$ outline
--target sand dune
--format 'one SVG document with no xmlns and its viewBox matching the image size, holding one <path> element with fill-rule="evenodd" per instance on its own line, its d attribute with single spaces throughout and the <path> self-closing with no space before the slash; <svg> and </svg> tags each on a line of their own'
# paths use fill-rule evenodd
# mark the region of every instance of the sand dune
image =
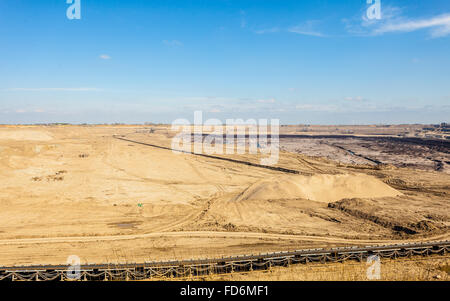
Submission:
<svg viewBox="0 0 450 301">
<path fill-rule="evenodd" d="M 261 180 L 251 185 L 233 200 L 240 202 L 248 200 L 263 200 L 286 199 L 307 199 L 320 202 L 331 202 L 347 198 L 363 198 L 394 197 L 402 194 L 376 178 L 362 174 L 345 174 L 343 175 L 315 175 L 310 177 L 304 176 L 285 176 Z"/>
<path fill-rule="evenodd" d="M 53 139 L 51 135 L 48 133 L 43 131 L 21 130 L 11 130 L 7 129 L 9 130 L 1 130 L 0 133 L 0 140 L 7 140 L 28 141 L 49 141 Z"/>
</svg>

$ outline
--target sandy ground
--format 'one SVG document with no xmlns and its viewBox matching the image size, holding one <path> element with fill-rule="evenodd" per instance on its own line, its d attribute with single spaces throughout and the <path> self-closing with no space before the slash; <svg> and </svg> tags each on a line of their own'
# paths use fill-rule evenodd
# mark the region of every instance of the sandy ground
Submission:
<svg viewBox="0 0 450 301">
<path fill-rule="evenodd" d="M 278 166 L 299 171 L 302 175 L 288 175 L 283 172 L 186 154 L 182 154 L 115 139 L 114 135 L 123 135 L 130 139 L 170 147 L 173 134 L 164 126 L 153 126 L 151 133 L 142 126 L 18 126 L 0 128 L 0 265 L 65 263 L 68 255 L 78 255 L 84 263 L 121 262 L 244 254 L 306 248 L 393 242 L 400 240 L 424 240 L 447 239 L 450 222 L 450 175 L 440 172 L 364 164 L 344 164 L 323 158 L 311 157 L 293 152 L 281 152 Z M 222 156 L 252 162 L 260 162 L 260 155 L 240 154 Z"/>
</svg>

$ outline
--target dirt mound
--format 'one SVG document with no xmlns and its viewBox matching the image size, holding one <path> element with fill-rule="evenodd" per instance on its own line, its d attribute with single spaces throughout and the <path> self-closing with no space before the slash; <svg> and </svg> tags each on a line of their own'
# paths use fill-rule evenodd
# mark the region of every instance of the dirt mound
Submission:
<svg viewBox="0 0 450 301">
<path fill-rule="evenodd" d="M 7 129 L 9 130 L 0 130 L 0 140 L 16 140 L 20 141 L 24 140 L 29 141 L 48 141 L 53 139 L 52 136 L 48 133 L 43 131 L 23 130 L 11 130 Z"/>
<path fill-rule="evenodd" d="M 306 176 L 286 176 L 262 180 L 251 185 L 232 201 L 261 200 L 290 199 L 307 199 L 320 202 L 330 202 L 340 200 L 346 198 L 365 198 L 392 197 L 401 195 L 401 193 L 376 178 L 362 174 L 347 174 L 343 175 L 316 175 L 308 177 Z"/>
</svg>

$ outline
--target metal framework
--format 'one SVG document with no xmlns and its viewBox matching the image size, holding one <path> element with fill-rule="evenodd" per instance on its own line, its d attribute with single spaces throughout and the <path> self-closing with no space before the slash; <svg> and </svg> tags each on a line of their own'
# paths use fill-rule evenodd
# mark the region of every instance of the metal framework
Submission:
<svg viewBox="0 0 450 301">
<path fill-rule="evenodd" d="M 311 249 L 283 252 L 267 253 L 263 254 L 234 256 L 208 259 L 160 261 L 138 263 L 116 264 L 107 263 L 101 264 L 91 264 L 81 265 L 79 269 L 79 280 L 139 280 L 153 278 L 167 278 L 197 276 L 257 270 L 264 270 L 276 266 L 288 266 L 292 264 L 306 264 L 310 262 L 343 262 L 349 260 L 362 261 L 372 255 L 376 255 L 382 258 L 396 259 L 401 257 L 426 256 L 437 254 L 444 255 L 450 250 L 450 241 L 437 241 L 439 242 L 416 243 L 358 247 L 344 247 L 328 249 Z M 46 281 L 59 280 L 73 280 L 68 273 L 70 265 L 37 265 L 33 266 L 20 266 L 0 267 L 0 280 L 6 281 L 27 280 L 42 280 Z"/>
</svg>

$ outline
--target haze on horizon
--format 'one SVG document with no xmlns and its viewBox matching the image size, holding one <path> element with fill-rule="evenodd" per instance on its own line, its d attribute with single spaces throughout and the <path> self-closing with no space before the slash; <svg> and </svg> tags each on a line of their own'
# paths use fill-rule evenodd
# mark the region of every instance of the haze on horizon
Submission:
<svg viewBox="0 0 450 301">
<path fill-rule="evenodd" d="M 0 124 L 68 122 L 73 123 L 169 123 L 179 118 L 193 119 L 194 110 L 203 110 L 204 118 L 235 119 L 279 118 L 281 124 L 372 124 L 431 123 L 450 122 L 450 4 L 448 0 L 412 1 L 381 0 L 381 19 L 367 19 L 367 0 L 323 1 L 240 1 L 228 0 L 206 1 L 121 1 L 81 0 L 81 19 L 69 20 L 65 14 L 69 5 L 65 0 L 29 1 L 0 0 Z"/>
</svg>

